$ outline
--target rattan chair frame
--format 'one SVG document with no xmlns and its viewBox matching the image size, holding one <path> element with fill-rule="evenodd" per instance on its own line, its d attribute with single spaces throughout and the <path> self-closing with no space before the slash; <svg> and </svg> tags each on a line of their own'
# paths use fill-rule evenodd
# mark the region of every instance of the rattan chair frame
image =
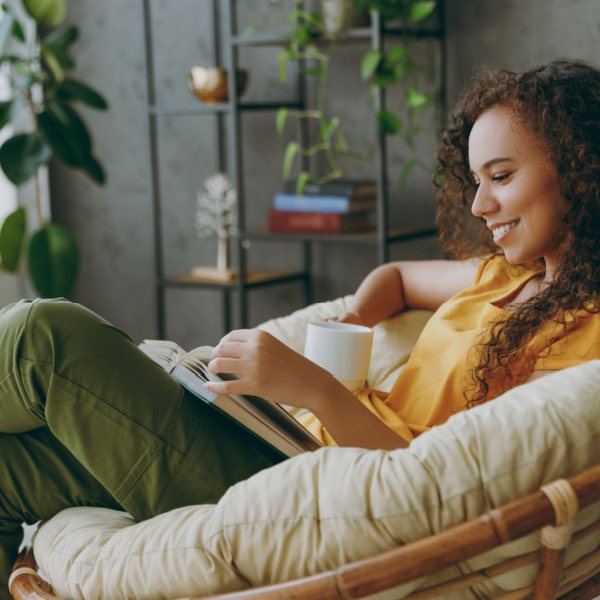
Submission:
<svg viewBox="0 0 600 600">
<path fill-rule="evenodd" d="M 551 534 L 573 522 L 576 511 L 600 502 L 600 464 L 506 504 L 486 514 L 431 536 L 327 572 L 284 583 L 202 598 L 205 600 L 343 600 L 363 598 L 443 570 L 451 566 L 542 529 Z M 535 585 L 502 595 L 503 600 L 518 600 L 528 598 L 547 600 L 559 598 L 566 600 L 589 600 L 598 596 L 600 587 L 600 548 L 566 569 L 562 567 L 567 544 L 591 535 L 600 536 L 600 520 L 573 536 L 567 535 L 562 544 L 547 545 L 542 534 L 540 550 L 496 564 L 482 571 L 465 575 L 427 589 L 420 590 L 407 597 L 411 600 L 425 600 L 439 598 L 531 563 L 540 564 Z M 11 592 L 15 600 L 56 600 L 49 585 L 34 574 L 36 566 L 32 551 L 26 548 L 19 556 L 12 571 Z M 567 524 L 561 524 L 563 516 L 549 497 L 548 489 L 559 484 L 576 498 L 576 509 Z"/>
</svg>

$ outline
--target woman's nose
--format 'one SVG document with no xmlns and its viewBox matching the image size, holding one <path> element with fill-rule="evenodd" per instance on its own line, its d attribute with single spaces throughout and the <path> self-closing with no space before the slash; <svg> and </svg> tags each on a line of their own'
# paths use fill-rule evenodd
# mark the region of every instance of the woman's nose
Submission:
<svg viewBox="0 0 600 600">
<path fill-rule="evenodd" d="M 498 205 L 487 186 L 483 183 L 478 185 L 477 191 L 471 208 L 471 213 L 477 217 L 483 217 L 484 215 L 492 213 L 498 210 Z"/>
</svg>

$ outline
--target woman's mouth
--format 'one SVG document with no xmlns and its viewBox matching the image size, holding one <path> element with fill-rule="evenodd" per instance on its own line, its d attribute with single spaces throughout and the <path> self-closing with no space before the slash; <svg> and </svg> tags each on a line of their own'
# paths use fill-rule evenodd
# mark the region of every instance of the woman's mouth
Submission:
<svg viewBox="0 0 600 600">
<path fill-rule="evenodd" d="M 499 226 L 491 225 L 490 228 L 492 229 L 493 237 L 495 243 L 505 236 L 505 234 L 515 227 L 520 223 L 520 219 L 512 222 L 504 224 L 498 225 Z"/>
</svg>

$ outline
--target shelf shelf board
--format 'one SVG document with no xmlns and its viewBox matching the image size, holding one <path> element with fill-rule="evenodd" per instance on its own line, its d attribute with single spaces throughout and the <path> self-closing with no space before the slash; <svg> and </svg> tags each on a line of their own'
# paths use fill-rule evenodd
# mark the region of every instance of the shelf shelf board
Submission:
<svg viewBox="0 0 600 600">
<path fill-rule="evenodd" d="M 230 107 L 229 103 L 224 103 L 205 105 L 200 103 L 196 104 L 170 104 L 152 105 L 148 107 L 148 111 L 151 115 L 160 116 L 184 116 L 225 114 L 230 111 Z M 251 112 L 254 111 L 276 111 L 281 108 L 285 108 L 301 110 L 303 107 L 302 103 L 296 100 L 284 100 L 286 101 L 257 102 L 247 103 L 239 102 L 237 107 L 239 111 Z"/>
<path fill-rule="evenodd" d="M 148 108 L 148 112 L 152 115 L 163 115 L 167 116 L 182 115 L 200 115 L 226 113 L 229 109 L 229 105 L 226 103 L 212 104 L 202 104 L 199 100 L 197 103 L 183 104 L 162 104 L 150 105 Z"/>
<path fill-rule="evenodd" d="M 238 107 L 238 111 L 276 111 L 282 108 L 301 110 L 304 108 L 303 104 L 296 100 L 287 100 L 278 102 L 274 101 L 259 103 L 256 102 L 252 103 L 239 102 Z"/>
<path fill-rule="evenodd" d="M 244 283 L 245 287 L 258 287 L 287 282 L 305 280 L 308 276 L 306 272 L 302 271 L 282 271 L 260 270 L 247 270 L 245 276 Z M 159 284 L 165 287 L 186 287 L 190 286 L 203 287 L 210 287 L 222 289 L 235 289 L 239 287 L 239 283 L 236 278 L 228 281 L 222 281 L 206 277 L 197 276 L 190 273 L 184 273 L 171 276 L 164 279 Z"/>
<path fill-rule="evenodd" d="M 260 32 L 249 35 L 241 35 L 233 36 L 231 40 L 232 45 L 240 47 L 276 47 L 285 45 L 289 41 L 289 36 L 288 32 L 274 31 L 272 32 Z M 370 27 L 362 27 L 349 29 L 339 34 L 334 38 L 330 38 L 323 34 L 315 35 L 312 41 L 318 45 L 327 44 L 333 41 L 338 44 L 371 43 L 372 39 L 372 31 Z M 401 37 L 403 36 L 415 38 L 434 39 L 440 39 L 443 35 L 442 29 L 409 29 L 398 27 L 385 27 L 382 32 L 383 36 Z"/>
<path fill-rule="evenodd" d="M 305 241 L 313 241 L 335 243 L 344 243 L 375 244 L 382 241 L 377 230 L 372 230 L 361 232 L 341 234 L 318 234 L 283 232 L 271 232 L 266 229 L 254 229 L 252 230 L 247 230 L 239 234 L 239 238 L 260 241 L 279 241 L 286 241 L 295 240 L 300 242 Z M 416 226 L 414 227 L 393 228 L 388 230 L 388 234 L 384 237 L 383 241 L 391 243 L 404 241 L 437 235 L 437 230 L 435 226 Z"/>
</svg>

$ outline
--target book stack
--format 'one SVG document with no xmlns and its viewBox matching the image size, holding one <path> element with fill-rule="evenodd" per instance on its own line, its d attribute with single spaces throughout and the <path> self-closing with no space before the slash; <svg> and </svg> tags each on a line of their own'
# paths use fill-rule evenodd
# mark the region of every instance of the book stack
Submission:
<svg viewBox="0 0 600 600">
<path fill-rule="evenodd" d="M 273 207 L 269 210 L 268 219 L 269 232 L 278 232 L 321 234 L 338 234 L 364 231 L 374 228 L 377 188 L 374 181 L 350 180 L 340 179 L 321 184 L 307 183 L 301 195 L 296 194 L 296 180 L 286 182 L 283 192 L 274 194 Z"/>
</svg>

